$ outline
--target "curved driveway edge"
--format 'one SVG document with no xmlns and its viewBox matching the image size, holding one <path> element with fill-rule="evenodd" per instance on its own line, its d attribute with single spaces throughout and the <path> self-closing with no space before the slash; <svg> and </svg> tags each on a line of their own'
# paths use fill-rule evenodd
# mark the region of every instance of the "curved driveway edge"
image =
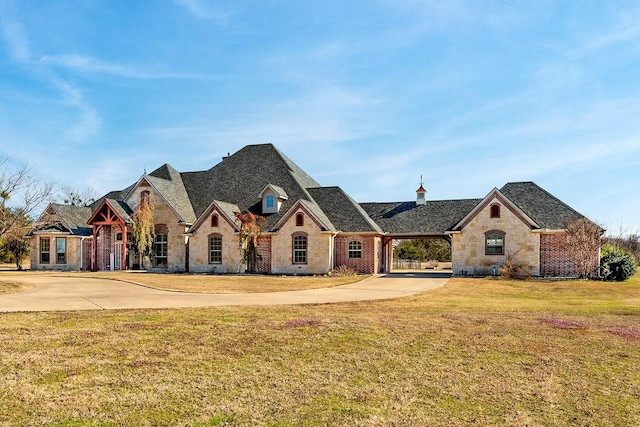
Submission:
<svg viewBox="0 0 640 427">
<path fill-rule="evenodd" d="M 282 292 L 239 294 L 209 294 L 177 292 L 158 290 L 116 280 L 89 278 L 55 277 L 24 274 L 0 274 L 0 280 L 34 284 L 34 288 L 23 292 L 0 295 L 0 312 L 47 311 L 130 309 L 212 307 L 216 306 L 317 304 L 376 300 L 398 298 L 418 294 L 444 286 L 451 275 L 444 273 L 417 273 L 396 273 L 374 276 L 352 284 L 328 288 Z"/>
</svg>

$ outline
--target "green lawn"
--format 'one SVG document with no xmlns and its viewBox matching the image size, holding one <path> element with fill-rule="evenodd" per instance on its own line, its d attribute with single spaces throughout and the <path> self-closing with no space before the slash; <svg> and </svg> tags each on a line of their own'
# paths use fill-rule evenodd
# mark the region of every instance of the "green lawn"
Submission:
<svg viewBox="0 0 640 427">
<path fill-rule="evenodd" d="M 188 425 L 343 426 L 492 425 L 535 426 L 564 425 L 640 425 L 640 275 L 626 283 L 512 281 L 453 278 L 444 288 L 419 296 L 391 301 L 291 307 L 238 307 L 203 309 L 10 314 L 0 314 L 0 425 Z"/>
</svg>

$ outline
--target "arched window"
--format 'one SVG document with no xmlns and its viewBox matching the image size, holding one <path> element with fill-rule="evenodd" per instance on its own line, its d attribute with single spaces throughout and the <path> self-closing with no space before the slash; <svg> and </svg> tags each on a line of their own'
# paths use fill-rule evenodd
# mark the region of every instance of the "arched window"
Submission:
<svg viewBox="0 0 640 427">
<path fill-rule="evenodd" d="M 307 264 L 307 247 L 308 241 L 306 235 L 297 235 L 293 237 L 293 264 Z"/>
<path fill-rule="evenodd" d="M 150 197 L 150 192 L 147 190 L 143 190 L 141 193 L 141 198 L 140 196 L 141 203 L 144 199 L 145 200 L 148 202 Z"/>
<path fill-rule="evenodd" d="M 505 232 L 498 230 L 492 230 L 485 233 L 486 240 L 485 253 L 487 255 L 504 255 L 505 237 Z"/>
<path fill-rule="evenodd" d="M 213 235 L 209 237 L 209 264 L 218 264 L 222 263 L 222 237 L 218 235 Z"/>
<path fill-rule="evenodd" d="M 218 227 L 219 225 L 219 217 L 217 214 L 213 214 L 211 217 L 211 227 Z"/>
<path fill-rule="evenodd" d="M 501 207 L 498 203 L 491 205 L 490 210 L 490 218 L 500 218 L 501 214 Z"/>
<path fill-rule="evenodd" d="M 300 213 L 299 212 L 296 216 L 296 226 L 300 226 L 298 227 L 304 226 L 304 214 Z"/>
<path fill-rule="evenodd" d="M 362 258 L 362 243 L 359 241 L 357 241 L 353 240 L 355 241 L 350 241 L 348 245 L 348 258 L 351 259 L 358 259 Z"/>
<path fill-rule="evenodd" d="M 153 248 L 154 258 L 153 262 L 155 267 L 166 268 L 168 265 L 168 238 L 167 234 L 156 234 L 154 239 Z"/>
</svg>

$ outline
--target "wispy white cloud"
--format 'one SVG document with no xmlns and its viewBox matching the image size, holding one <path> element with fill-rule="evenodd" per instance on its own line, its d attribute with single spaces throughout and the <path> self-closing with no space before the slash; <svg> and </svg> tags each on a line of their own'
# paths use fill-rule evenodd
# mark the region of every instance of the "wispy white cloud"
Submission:
<svg viewBox="0 0 640 427">
<path fill-rule="evenodd" d="M 620 16 L 618 20 L 608 27 L 599 29 L 599 32 L 591 33 L 583 39 L 581 44 L 577 46 L 568 53 L 571 58 L 579 58 L 585 55 L 611 48 L 617 45 L 624 44 L 636 41 L 640 38 L 640 10 L 633 11 L 625 10 L 624 15 Z"/>
<path fill-rule="evenodd" d="M 2 30 L 2 34 L 9 53 L 14 60 L 21 63 L 28 62 L 31 55 L 29 45 L 25 31 L 22 25 L 15 17 L 16 13 L 14 3 L 9 0 L 4 0 L 0 2 L 0 25 Z"/>
<path fill-rule="evenodd" d="M 40 59 L 40 63 L 46 66 L 68 69 L 80 73 L 94 73 L 105 74 L 134 79 L 183 79 L 206 80 L 211 80 L 211 77 L 199 75 L 180 73 L 163 72 L 146 68 L 109 63 L 87 56 L 62 54 L 64 55 L 45 55 Z"/>
<path fill-rule="evenodd" d="M 217 4 L 215 4 L 214 0 L 173 0 L 175 4 L 184 8 L 192 15 L 197 18 L 203 20 L 208 20 L 223 21 L 229 18 L 233 14 L 230 12 L 221 10 Z"/>
<path fill-rule="evenodd" d="M 78 110 L 79 119 L 73 122 L 66 131 L 67 142 L 82 143 L 87 141 L 98 132 L 101 126 L 101 121 L 97 112 L 84 98 L 82 91 L 75 85 L 55 75 L 44 65 L 37 61 L 33 61 L 25 29 L 19 20 L 11 2 L 7 0 L 0 3 L 0 24 L 4 38 L 13 59 L 21 66 L 26 69 L 37 79 L 44 81 L 59 91 L 62 97 L 62 103 Z"/>
</svg>

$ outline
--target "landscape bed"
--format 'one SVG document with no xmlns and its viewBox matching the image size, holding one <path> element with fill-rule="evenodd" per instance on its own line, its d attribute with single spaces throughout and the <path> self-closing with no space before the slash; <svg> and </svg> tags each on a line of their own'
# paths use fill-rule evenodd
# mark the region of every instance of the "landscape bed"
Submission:
<svg viewBox="0 0 640 427">
<path fill-rule="evenodd" d="M 517 281 L 494 279 L 453 279 L 443 288 L 413 297 L 387 301 L 324 305 L 166 310 L 0 314 L 0 402 L 0 425 L 269 425 L 613 425 L 639 425 L 640 414 L 640 275 L 625 283 Z"/>
</svg>

